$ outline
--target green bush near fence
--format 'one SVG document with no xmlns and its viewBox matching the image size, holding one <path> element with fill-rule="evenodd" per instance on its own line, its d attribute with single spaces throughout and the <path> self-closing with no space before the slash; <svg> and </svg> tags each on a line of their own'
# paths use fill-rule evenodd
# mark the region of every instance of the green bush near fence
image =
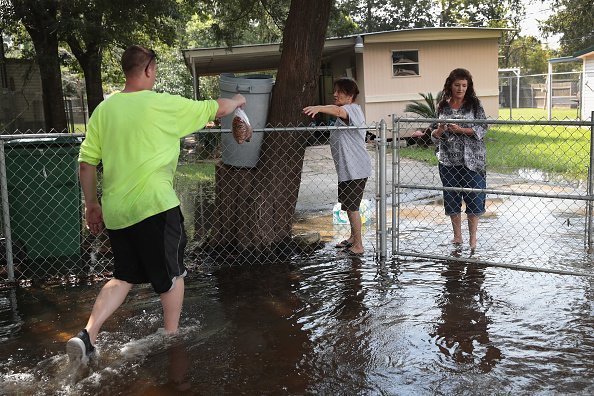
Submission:
<svg viewBox="0 0 594 396">
<path fill-rule="evenodd" d="M 488 170 L 505 173 L 513 173 L 523 169 L 539 170 L 543 172 L 556 174 L 575 179 L 586 179 L 589 164 L 590 136 L 591 131 L 588 127 L 528 125 L 492 125 L 486 137 Z M 413 146 L 401 149 L 401 157 L 418 160 L 437 165 L 434 147 L 426 148 Z M 541 109 L 514 109 L 514 119 L 532 120 L 539 119 L 546 119 L 546 111 Z M 572 111 L 575 117 L 575 109 L 555 109 L 555 118 L 561 119 L 572 118 L 568 115 Z M 499 114 L 505 114 L 506 109 L 502 109 Z"/>
</svg>

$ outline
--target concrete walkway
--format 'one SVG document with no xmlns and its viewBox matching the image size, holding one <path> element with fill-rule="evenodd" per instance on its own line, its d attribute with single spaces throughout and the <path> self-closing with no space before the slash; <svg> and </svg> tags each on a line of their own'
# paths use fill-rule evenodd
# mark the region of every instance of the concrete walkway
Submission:
<svg viewBox="0 0 594 396">
<path fill-rule="evenodd" d="M 306 149 L 297 209 L 298 212 L 316 212 L 329 213 L 336 202 L 337 188 L 337 178 L 329 144 L 319 146 L 311 146 Z M 438 173 L 437 166 L 414 160 L 401 158 L 400 163 L 400 184 L 442 187 Z M 517 184 L 534 183 L 518 176 L 500 174 L 489 172 L 487 176 L 488 188 L 495 188 Z M 375 200 L 377 166 L 376 159 L 376 145 L 371 143 L 366 146 L 372 159 L 373 174 L 367 183 L 364 198 Z M 406 190 L 401 191 L 400 202 L 405 203 L 433 197 L 441 196 L 441 191 L 421 190 Z M 388 150 L 386 158 L 386 170 L 388 203 L 391 203 L 392 169 L 392 152 Z"/>
</svg>

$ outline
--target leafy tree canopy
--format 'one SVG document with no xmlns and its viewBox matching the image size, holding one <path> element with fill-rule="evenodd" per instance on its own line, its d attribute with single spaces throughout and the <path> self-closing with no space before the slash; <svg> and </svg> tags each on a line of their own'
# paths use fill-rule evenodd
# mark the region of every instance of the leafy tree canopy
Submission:
<svg viewBox="0 0 594 396">
<path fill-rule="evenodd" d="M 547 19 L 543 24 L 541 28 L 546 35 L 561 34 L 560 44 L 561 48 L 561 55 L 569 56 L 576 52 L 590 47 L 594 45 L 594 7 L 591 0 L 554 0 L 552 7 L 558 11 Z"/>
</svg>

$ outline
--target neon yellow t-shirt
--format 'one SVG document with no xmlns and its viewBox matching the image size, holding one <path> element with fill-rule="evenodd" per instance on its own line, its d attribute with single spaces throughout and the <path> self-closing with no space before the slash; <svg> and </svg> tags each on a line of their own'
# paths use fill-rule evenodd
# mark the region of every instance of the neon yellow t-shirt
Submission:
<svg viewBox="0 0 594 396">
<path fill-rule="evenodd" d="M 174 95 L 145 90 L 131 93 L 116 93 L 101 103 L 94 111 L 90 119 L 85 139 L 81 145 L 78 161 L 96 165 L 101 161 L 103 165 L 102 204 L 104 223 L 108 229 L 121 229 L 137 223 L 144 219 L 172 208 L 181 204 L 173 188 L 173 179 L 180 151 L 180 138 L 201 129 L 216 116 L 218 104 L 215 100 L 197 101 Z"/>
</svg>

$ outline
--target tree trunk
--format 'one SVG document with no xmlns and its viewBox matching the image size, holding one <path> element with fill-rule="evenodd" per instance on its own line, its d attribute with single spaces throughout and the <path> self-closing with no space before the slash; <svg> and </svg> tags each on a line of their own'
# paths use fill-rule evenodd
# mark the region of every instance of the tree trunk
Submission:
<svg viewBox="0 0 594 396">
<path fill-rule="evenodd" d="M 57 36 L 52 37 L 34 34 L 30 32 L 34 45 L 36 53 L 36 57 L 40 72 L 45 125 L 46 132 L 50 133 L 52 129 L 56 132 L 65 132 L 67 129 L 67 120 L 65 111 L 60 66 L 58 60 L 58 41 Z"/>
<path fill-rule="evenodd" d="M 42 90 L 42 94 L 46 133 L 53 129 L 58 132 L 64 132 L 68 126 L 65 112 L 60 67 L 58 57 L 58 35 L 57 2 L 49 0 L 41 3 L 30 1 L 13 1 L 15 15 L 22 21 L 32 40 L 35 48 L 37 61 L 40 71 Z"/>
<path fill-rule="evenodd" d="M 290 239 L 294 214 L 300 185 L 306 138 L 305 133 L 280 130 L 276 132 L 266 133 L 258 166 L 252 169 L 238 169 L 222 164 L 217 165 L 216 178 L 216 204 L 215 223 L 209 245 L 219 251 L 231 252 L 235 250 L 265 252 L 281 248 Z M 282 52 L 276 82 L 273 90 L 268 121 L 273 126 L 296 126 L 308 121 L 302 113 L 303 107 L 316 103 L 317 86 L 326 31 L 333 0 L 292 0 L 283 36 Z"/>
<path fill-rule="evenodd" d="M 89 117 L 91 116 L 93 111 L 103 100 L 102 76 L 101 74 L 102 54 L 99 45 L 92 43 L 86 43 L 86 52 L 82 47 L 76 38 L 72 35 L 67 38 L 68 44 L 83 70 L 85 80 L 85 84 Z"/>
</svg>

